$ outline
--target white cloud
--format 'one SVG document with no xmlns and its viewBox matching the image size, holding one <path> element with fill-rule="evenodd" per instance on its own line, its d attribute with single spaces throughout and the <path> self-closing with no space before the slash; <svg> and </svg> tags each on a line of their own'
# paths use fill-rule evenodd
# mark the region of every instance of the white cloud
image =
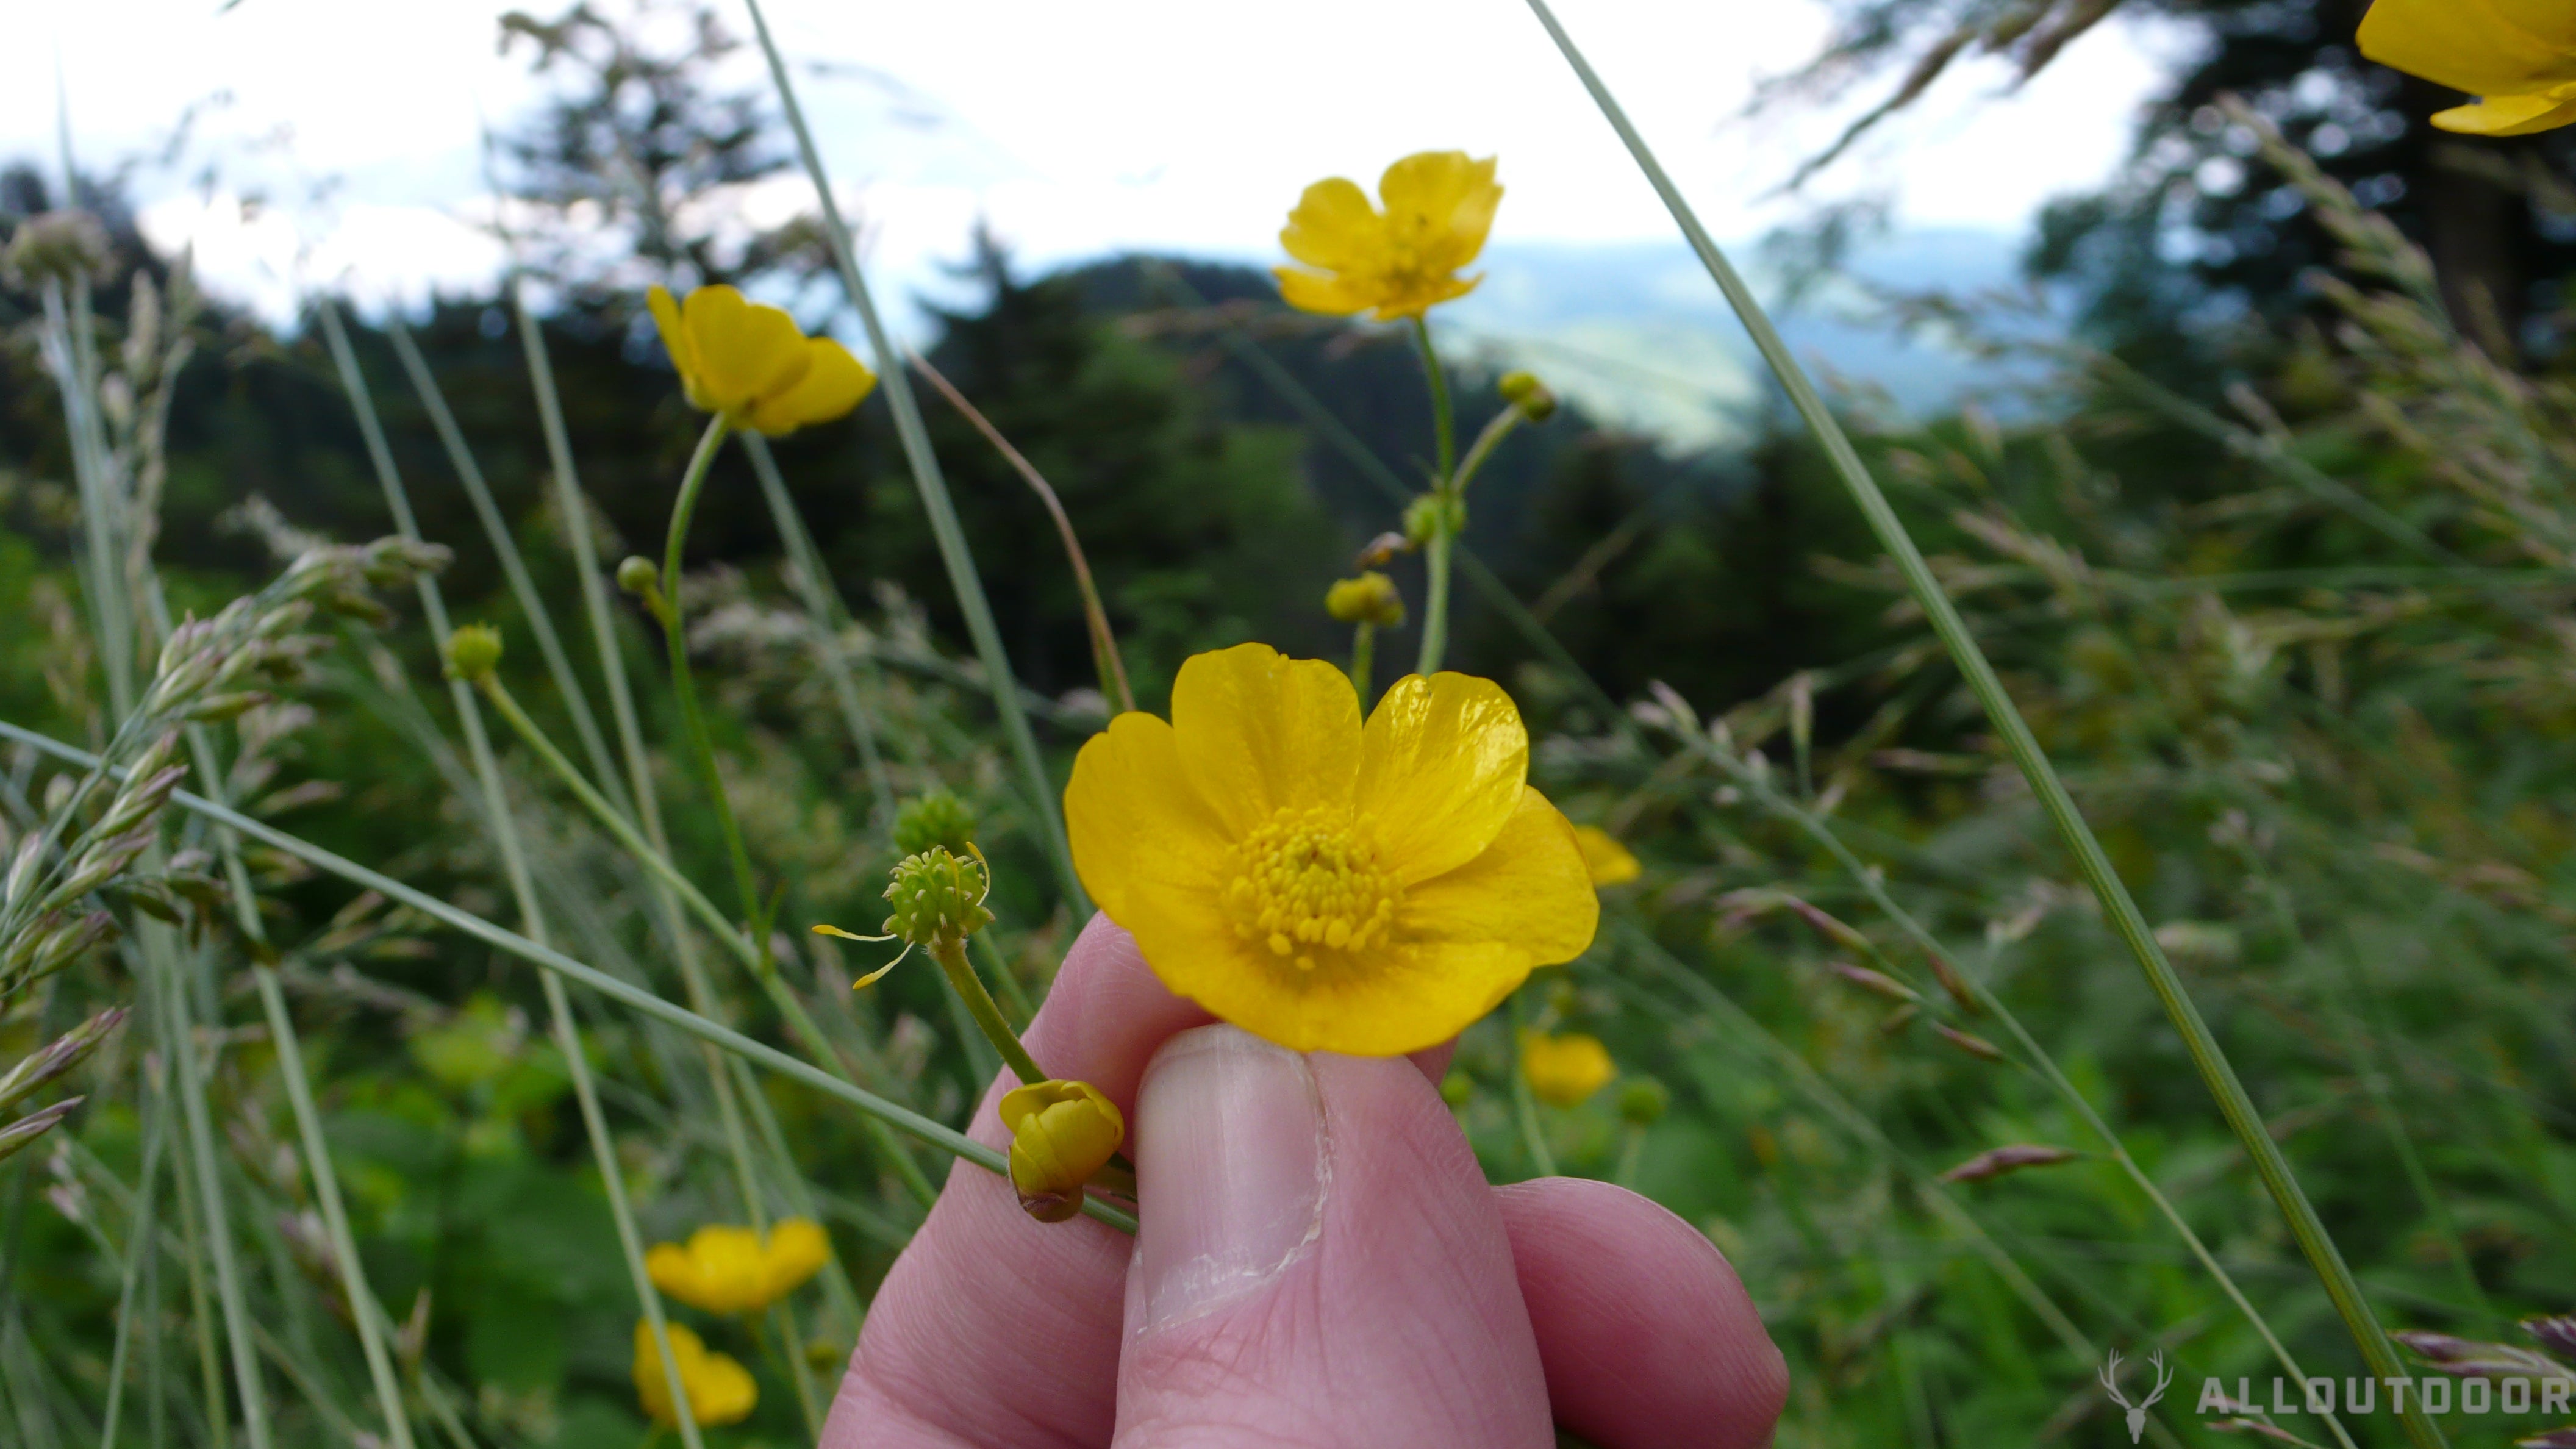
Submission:
<svg viewBox="0 0 2576 1449">
<path fill-rule="evenodd" d="M 1295 5 L 1128 0 L 1111 10 L 1043 0 L 773 0 L 773 22 L 789 55 L 836 68 L 804 83 L 829 166 L 873 227 L 872 248 L 892 294 L 933 286 L 979 216 L 1039 265 L 1131 246 L 1267 259 L 1283 212 L 1305 182 L 1332 172 L 1368 178 L 1395 154 L 1439 146 L 1500 155 L 1508 193 L 1497 239 L 1611 241 L 1670 236 L 1670 222 L 1525 8 L 1508 0 L 1303 0 Z M 272 311 L 290 296 L 295 255 L 308 244 L 307 276 L 357 278 L 374 294 L 407 297 L 488 277 L 500 253 L 457 218 L 480 211 L 479 118 L 508 119 L 540 93 L 519 56 L 496 56 L 496 7 L 456 0 L 381 7 L 330 0 L 249 0 L 220 15 L 212 0 L 100 0 L 27 18 L 35 39 L 0 52 L 0 155 L 51 157 L 58 50 L 82 155 L 95 160 L 153 147 L 193 99 L 230 92 L 201 134 L 226 164 L 211 204 L 189 177 L 142 177 L 155 239 L 194 238 L 211 281 Z M 1749 120 L 1739 115 L 1759 75 L 1782 72 L 1814 52 L 1827 26 L 1820 0 L 1563 0 L 1563 15 L 1718 234 L 1742 236 L 1794 214 L 1794 205 L 1766 195 L 1838 128 L 1848 111 L 1794 109 Z M 2132 111 L 2159 73 L 2150 45 L 2116 25 L 2078 45 L 2027 91 L 1999 98 L 2000 70 L 1970 65 L 1824 181 L 1825 195 L 1901 180 L 1898 216 L 1905 222 L 2018 228 L 2049 195 L 2097 181 L 2125 150 Z M 776 181 L 752 198 L 764 213 L 803 205 L 801 185 Z M 265 214 L 245 224 L 227 200 L 264 191 Z M 339 182 L 329 199 L 305 200 L 325 175 Z M 762 78 L 746 46 L 742 80 Z"/>
</svg>

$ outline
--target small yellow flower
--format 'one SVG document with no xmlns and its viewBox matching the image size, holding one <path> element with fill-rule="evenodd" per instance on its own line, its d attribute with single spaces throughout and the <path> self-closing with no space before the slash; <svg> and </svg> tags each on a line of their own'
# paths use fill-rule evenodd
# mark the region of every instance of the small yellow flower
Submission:
<svg viewBox="0 0 2576 1449">
<path fill-rule="evenodd" d="M 1609 887 L 1635 881 L 1642 873 L 1642 866 L 1636 856 L 1606 831 L 1592 825 L 1576 825 L 1574 829 L 1577 843 L 1592 881 L 1596 887 Z"/>
<path fill-rule="evenodd" d="M 2561 0 L 2376 0 L 2358 28 L 2358 44 L 2365 55 L 2383 64 L 2482 97 L 2480 102 L 2439 112 L 2431 120 L 2442 129 L 2472 134 L 2520 135 L 2576 123 L 2576 9 Z"/>
<path fill-rule="evenodd" d="M 1542 1100 L 1563 1108 L 1578 1107 L 1615 1077 L 1616 1068 L 1606 1048 L 1597 1038 L 1584 1034 L 1549 1035 L 1525 1030 L 1520 1039 L 1521 1069 L 1533 1093 Z"/>
<path fill-rule="evenodd" d="M 1492 681 L 1454 673 L 1398 680 L 1363 724 L 1354 687 L 1339 668 L 1248 644 L 1189 658 L 1174 683 L 1171 723 L 1140 711 L 1121 714 L 1081 749 L 1064 799 L 1076 867 L 1084 885 L 1110 918 L 1131 932 L 1162 982 L 1227 1021 L 1290 1049 L 1390 1056 L 1438 1044 L 1481 1017 L 1538 966 L 1570 960 L 1591 943 L 1600 909 L 1569 823 L 1526 781 L 1528 737 L 1513 701 Z"/>
<path fill-rule="evenodd" d="M 1124 1120 L 1116 1106 L 1087 1082 L 1050 1080 L 1019 1087 L 1004 1095 L 997 1108 L 1001 1121 L 1014 1135 L 1009 1154 L 1010 1177 L 1025 1210 L 1042 1222 L 1061 1222 L 1080 1212 L 1084 1184 L 1107 1163 L 1124 1139 Z"/>
<path fill-rule="evenodd" d="M 746 1418 L 757 1404 L 757 1386 L 751 1374 L 738 1361 L 720 1352 L 709 1352 L 697 1334 L 678 1324 L 666 1324 L 671 1350 L 695 1422 L 703 1427 L 730 1424 Z M 635 1329 L 633 1377 L 642 1406 L 655 1423 L 676 1428 L 679 1417 L 669 1389 L 669 1381 L 648 1321 L 639 1319 Z"/>
<path fill-rule="evenodd" d="M 667 1294 L 706 1312 L 739 1315 L 761 1311 L 812 1277 L 830 1259 L 831 1251 L 824 1229 L 809 1219 L 791 1218 L 776 1222 L 765 1237 L 748 1227 L 705 1225 L 692 1234 L 685 1247 L 672 1243 L 656 1244 L 647 1255 L 646 1266 L 653 1283 Z"/>
<path fill-rule="evenodd" d="M 875 375 L 833 338 L 804 336 L 788 312 L 748 300 L 734 287 L 719 285 L 699 288 L 679 303 L 665 287 L 653 286 L 648 299 L 657 327 L 694 407 L 723 415 L 731 425 L 774 437 L 844 416 L 875 386 Z"/>
<path fill-rule="evenodd" d="M 1299 309 L 1333 316 L 1372 311 L 1379 321 L 1422 315 L 1430 306 L 1471 292 L 1481 277 L 1459 278 L 1457 272 L 1474 261 L 1485 242 L 1504 188 L 1494 182 L 1495 159 L 1473 160 L 1461 151 L 1417 153 L 1389 165 L 1380 181 L 1381 213 L 1356 183 L 1338 176 L 1307 187 L 1280 237 L 1284 250 L 1316 272 L 1274 267 L 1285 301 Z"/>
</svg>

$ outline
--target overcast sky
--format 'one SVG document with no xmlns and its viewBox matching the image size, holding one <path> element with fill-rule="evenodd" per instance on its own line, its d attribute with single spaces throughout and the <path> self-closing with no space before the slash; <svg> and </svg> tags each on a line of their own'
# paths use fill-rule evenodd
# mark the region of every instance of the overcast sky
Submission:
<svg viewBox="0 0 2576 1449">
<path fill-rule="evenodd" d="M 1077 7 L 1058 0 L 771 0 L 771 18 L 791 58 L 839 68 L 805 81 L 834 181 L 868 217 L 876 265 L 896 291 L 926 284 L 983 215 L 1033 264 L 1140 246 L 1267 261 L 1284 212 L 1306 182 L 1332 173 L 1372 180 L 1394 156 L 1436 147 L 1499 155 L 1506 190 L 1498 241 L 1629 240 L 1672 236 L 1671 224 L 1524 6 L 1513 0 L 1302 0 L 1296 4 L 1154 0 Z M 53 156 L 57 64 L 84 166 L 159 147 L 192 103 L 227 96 L 200 121 L 193 161 L 221 160 L 210 203 L 196 168 L 142 173 L 137 188 L 156 241 L 192 240 L 213 283 L 275 315 L 289 310 L 297 273 L 381 298 L 488 278 L 499 254 L 470 224 L 480 204 L 478 123 L 507 124 L 538 96 L 524 59 L 496 54 L 496 6 L 481 0 L 239 0 L 87 0 L 21 16 L 0 59 L 0 156 Z M 1826 32 L 1818 0 L 1559 0 L 1559 11 L 1720 237 L 1745 237 L 1794 214 L 1795 204 L 1762 200 L 1848 113 L 1791 105 L 1749 120 L 1740 115 L 1754 83 L 1808 57 Z M 1994 62 L 1969 65 L 1814 190 L 1821 195 L 1892 185 L 1902 223 L 2018 230 L 2050 196 L 2099 181 L 2122 155 L 2136 105 L 2156 85 L 2158 37 L 2115 25 L 2081 42 L 2028 89 L 2009 94 Z M 245 224 L 238 199 L 257 187 L 273 205 Z M 764 200 L 783 210 L 803 205 L 802 181 Z M 326 203 L 296 201 L 324 178 L 338 184 Z"/>
</svg>

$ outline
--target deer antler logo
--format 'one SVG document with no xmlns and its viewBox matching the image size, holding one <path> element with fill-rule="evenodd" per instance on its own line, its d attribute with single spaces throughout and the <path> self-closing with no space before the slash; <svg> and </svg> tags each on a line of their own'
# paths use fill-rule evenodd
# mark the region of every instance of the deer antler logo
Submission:
<svg viewBox="0 0 2576 1449">
<path fill-rule="evenodd" d="M 2172 1379 L 2172 1372 L 2165 1364 L 2160 1351 L 2152 1355 L 2150 1360 L 2157 1372 L 2157 1383 L 2143 1401 L 2133 1405 L 2122 1394 L 2117 1381 L 2122 1356 L 2114 1349 L 2098 1376 L 2110 1398 L 2126 1411 L 2126 1423 L 2134 1444 L 2142 1438 L 2148 1410 L 2161 1399 Z"/>
</svg>

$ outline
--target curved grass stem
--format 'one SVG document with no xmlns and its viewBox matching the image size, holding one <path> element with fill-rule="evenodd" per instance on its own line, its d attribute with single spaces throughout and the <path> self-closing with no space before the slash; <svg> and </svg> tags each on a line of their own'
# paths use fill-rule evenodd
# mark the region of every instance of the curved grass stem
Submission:
<svg viewBox="0 0 2576 1449">
<path fill-rule="evenodd" d="M 2106 917 L 2180 1035 L 2192 1061 L 2375 1377 L 2398 1378 L 2409 1372 L 2221 1047 L 2151 931 L 2132 896 L 1960 615 L 1832 413 L 1748 287 L 1722 253 L 1609 90 L 1543 0 L 1525 0 L 1656 191 L 1826 454 L 1831 466 L 1906 582 L 2103 908 Z M 2401 1412 L 2406 1434 L 2419 1449 L 2436 1449 L 2447 1441 L 2419 1402 Z"/>
</svg>

